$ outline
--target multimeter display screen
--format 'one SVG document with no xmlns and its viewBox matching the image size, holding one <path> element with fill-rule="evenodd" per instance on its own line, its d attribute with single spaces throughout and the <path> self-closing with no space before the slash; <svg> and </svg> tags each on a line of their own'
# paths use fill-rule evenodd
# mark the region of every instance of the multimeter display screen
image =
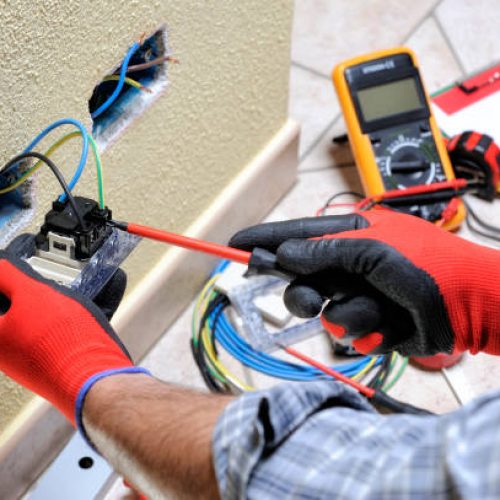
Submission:
<svg viewBox="0 0 500 500">
<path fill-rule="evenodd" d="M 393 82 L 358 90 L 357 95 L 362 114 L 365 122 L 376 120 L 403 113 L 417 110 L 423 107 L 418 91 L 415 79 L 411 77 Z"/>
</svg>

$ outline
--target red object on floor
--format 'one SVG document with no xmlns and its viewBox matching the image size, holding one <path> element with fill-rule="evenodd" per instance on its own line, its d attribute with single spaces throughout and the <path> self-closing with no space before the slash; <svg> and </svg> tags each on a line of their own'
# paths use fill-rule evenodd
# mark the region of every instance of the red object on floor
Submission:
<svg viewBox="0 0 500 500">
<path fill-rule="evenodd" d="M 461 89 L 460 86 L 455 86 L 449 90 L 435 96 L 432 100 L 436 105 L 448 115 L 455 113 L 491 95 L 500 90 L 500 80 L 494 79 L 495 75 L 500 69 L 500 64 L 493 67 L 461 83 L 467 89 L 472 90 L 468 92 Z"/>
<path fill-rule="evenodd" d="M 459 362 L 462 358 L 464 353 L 458 353 L 450 355 L 444 354 L 438 354 L 433 356 L 427 357 L 410 357 L 411 361 L 415 364 L 429 370 L 439 370 L 443 368 L 447 368 L 453 366 Z"/>
</svg>

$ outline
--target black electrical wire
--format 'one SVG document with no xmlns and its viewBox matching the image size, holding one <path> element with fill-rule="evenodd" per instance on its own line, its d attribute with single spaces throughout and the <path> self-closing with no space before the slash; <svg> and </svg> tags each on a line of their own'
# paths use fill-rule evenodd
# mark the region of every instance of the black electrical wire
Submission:
<svg viewBox="0 0 500 500">
<path fill-rule="evenodd" d="M 467 226 L 471 232 L 477 235 L 496 242 L 500 242 L 500 227 L 493 226 L 484 221 L 472 208 L 470 204 L 463 200 L 465 206 L 467 210 L 466 221 Z M 474 225 L 477 224 L 481 229 L 480 229 Z"/>
<path fill-rule="evenodd" d="M 51 159 L 40 153 L 34 151 L 30 151 L 18 155 L 7 162 L 0 170 L 0 174 L 22 160 L 30 158 L 35 158 L 45 163 L 52 171 L 64 191 L 81 227 L 84 228 L 85 226 L 83 219 L 75 200 L 61 172 Z"/>
<path fill-rule="evenodd" d="M 211 376 L 207 368 L 203 358 L 203 354 L 200 349 L 195 347 L 193 340 L 191 338 L 190 343 L 192 354 L 200 373 L 208 389 L 212 392 L 222 393 L 224 391 L 219 384 Z"/>
<path fill-rule="evenodd" d="M 495 233 L 500 234 L 500 227 L 493 226 L 489 224 L 479 217 L 479 215 L 474 211 L 469 203 L 464 199 L 463 198 L 463 202 L 466 207 L 467 211 L 467 212 L 476 223 L 483 228 L 487 230 Z"/>
<path fill-rule="evenodd" d="M 329 205 L 334 201 L 341 196 L 354 196 L 364 200 L 365 196 L 365 195 L 355 191 L 343 191 L 336 193 L 329 198 L 325 203 L 324 206 L 328 206 Z"/>
<path fill-rule="evenodd" d="M 377 388 L 378 386 L 379 385 L 375 385 L 380 376 L 381 377 L 386 370 L 387 368 L 385 362 L 389 355 L 385 355 L 383 360 L 380 364 L 378 368 L 372 378 L 368 381 L 367 386 L 373 388 Z"/>
<path fill-rule="evenodd" d="M 365 197 L 364 195 L 358 192 L 354 191 L 343 191 L 334 194 L 327 200 L 323 206 L 320 211 L 320 214 L 323 215 L 326 210 L 330 204 L 331 204 L 338 198 L 342 196 L 352 196 L 357 197 L 360 199 L 364 199 Z"/>
<path fill-rule="evenodd" d="M 230 303 L 227 297 L 223 295 L 218 295 L 215 299 L 211 301 L 204 313 L 199 323 L 198 332 L 198 348 L 195 347 L 193 342 L 191 340 L 191 348 L 201 374 L 208 388 L 213 392 L 223 393 L 228 391 L 228 387 L 222 384 L 211 375 L 205 359 L 203 344 L 200 339 L 202 331 L 206 322 L 209 320 L 210 316 L 219 305 L 223 304 L 224 308 Z"/>
<path fill-rule="evenodd" d="M 486 232 L 482 231 L 474 226 L 473 219 L 469 216 L 466 217 L 466 222 L 467 226 L 471 232 L 477 235 L 496 242 L 500 242 L 500 235 L 491 234 Z"/>
<path fill-rule="evenodd" d="M 390 367 L 392 359 L 392 355 L 388 354 L 390 355 L 386 355 L 382 363 L 384 369 L 383 370 L 380 377 L 376 379 L 374 388 L 378 389 L 382 389 L 384 386 L 391 372 L 391 368 Z"/>
<path fill-rule="evenodd" d="M 386 380 L 388 376 L 391 372 L 390 365 L 391 359 L 391 355 L 387 353 L 384 357 L 378 369 L 370 381 L 366 385 L 372 388 L 377 389 L 381 388 L 383 386 L 380 380 Z"/>
</svg>

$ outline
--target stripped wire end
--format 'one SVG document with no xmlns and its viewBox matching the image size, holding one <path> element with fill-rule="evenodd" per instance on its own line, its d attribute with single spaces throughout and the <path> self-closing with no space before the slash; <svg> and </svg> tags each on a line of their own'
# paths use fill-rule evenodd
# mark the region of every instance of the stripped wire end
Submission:
<svg viewBox="0 0 500 500">
<path fill-rule="evenodd" d="M 127 68 L 127 73 L 130 73 L 140 71 L 159 65 L 165 62 L 172 62 L 176 64 L 180 64 L 179 60 L 171 55 L 166 55 L 140 64 L 132 65 Z"/>
<path fill-rule="evenodd" d="M 142 32 L 140 36 L 137 41 L 138 44 L 141 45 L 143 44 L 146 36 L 146 32 Z"/>
<path fill-rule="evenodd" d="M 144 91 L 151 92 L 151 90 L 146 87 L 139 82 L 129 77 L 125 77 L 123 81 L 124 81 L 124 83 L 133 87 L 139 90 Z M 112 74 L 114 75 L 109 75 L 104 78 L 103 81 L 117 81 L 121 80 L 119 75 Z"/>
</svg>

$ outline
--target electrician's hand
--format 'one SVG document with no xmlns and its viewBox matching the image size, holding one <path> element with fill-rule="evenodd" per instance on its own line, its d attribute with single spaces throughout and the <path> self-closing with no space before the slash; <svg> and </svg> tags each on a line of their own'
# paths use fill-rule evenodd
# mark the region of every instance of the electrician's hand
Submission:
<svg viewBox="0 0 500 500">
<path fill-rule="evenodd" d="M 19 383 L 50 401 L 74 424 L 76 423 L 83 432 L 81 424 L 81 413 L 85 396 L 94 383 L 101 378 L 118 373 L 145 372 L 142 368 L 135 367 L 123 345 L 109 324 L 105 314 L 91 301 L 42 277 L 23 261 L 5 251 L 0 251 L 0 370 Z M 115 288 L 113 300 L 107 300 L 108 314 L 112 313 L 117 305 L 117 291 L 123 284 L 123 276 L 114 283 Z"/>
<path fill-rule="evenodd" d="M 285 291 L 284 301 L 291 312 L 300 317 L 312 317 L 322 312 L 322 321 L 326 329 L 338 339 L 352 343 L 359 352 L 374 354 L 396 350 L 405 355 L 429 356 L 439 352 L 448 353 L 469 350 L 474 353 L 481 351 L 500 355 L 500 252 L 471 243 L 418 218 L 385 210 L 373 210 L 363 213 L 302 219 L 258 225 L 238 232 L 230 241 L 230 245 L 245 250 L 261 247 L 277 253 L 278 264 L 298 276 Z"/>
</svg>

